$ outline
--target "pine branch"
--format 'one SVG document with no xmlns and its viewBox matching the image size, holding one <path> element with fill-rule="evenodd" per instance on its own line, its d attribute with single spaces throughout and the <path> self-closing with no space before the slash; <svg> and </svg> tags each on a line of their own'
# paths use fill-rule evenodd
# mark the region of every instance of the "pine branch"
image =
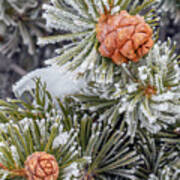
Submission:
<svg viewBox="0 0 180 180">
<path fill-rule="evenodd" d="M 136 130 L 139 126 L 146 129 L 150 132 L 155 134 L 162 129 L 166 129 L 169 125 L 174 124 L 177 122 L 179 115 L 179 102 L 180 98 L 179 85 L 179 69 L 177 60 L 177 56 L 174 52 L 174 46 L 170 49 L 171 42 L 160 44 L 156 44 L 145 60 L 139 63 L 136 68 L 129 65 L 129 69 L 131 69 L 133 77 L 138 80 L 134 82 L 127 78 L 122 79 L 122 76 L 117 77 L 114 84 L 109 85 L 102 87 L 102 85 L 97 83 L 90 83 L 88 88 L 84 89 L 82 94 L 74 96 L 74 98 L 80 105 L 81 103 L 82 110 L 89 110 L 93 112 L 99 112 L 99 120 L 104 119 L 108 119 L 110 125 L 119 120 L 124 113 L 123 120 L 127 123 L 129 135 L 135 136 Z"/>
<path fill-rule="evenodd" d="M 131 0 L 125 1 L 115 1 L 111 3 L 109 1 L 99 0 L 88 0 L 84 1 L 68 0 L 64 0 L 60 1 L 54 0 L 56 1 L 52 1 L 51 5 L 43 5 L 46 12 L 44 16 L 47 22 L 47 26 L 53 28 L 62 30 L 68 33 L 63 34 L 40 38 L 38 44 L 44 44 L 55 43 L 64 41 L 68 40 L 69 42 L 68 48 L 64 47 L 61 49 L 63 49 L 57 57 L 47 60 L 47 64 L 56 64 L 64 67 L 71 71 L 75 71 L 76 70 L 82 74 L 85 74 L 85 77 L 92 75 L 97 81 L 106 82 L 113 82 L 114 72 L 117 72 L 119 68 L 112 64 L 110 60 L 101 56 L 98 51 L 99 46 L 96 37 L 96 31 L 95 31 L 100 15 L 109 11 L 110 14 L 115 14 L 125 9 L 125 10 L 129 9 L 129 12 L 134 15 L 140 13 L 154 3 L 154 0 L 144 0 L 142 4 L 135 3 Z M 146 21 L 149 21 L 149 24 L 153 26 L 157 23 L 157 18 L 154 18 L 154 14 L 152 11 L 147 14 L 144 14 Z M 101 76 L 101 71 L 103 73 Z"/>
<path fill-rule="evenodd" d="M 72 111 L 67 110 L 65 105 L 61 104 L 61 108 L 63 113 L 64 121 L 71 121 L 71 129 L 73 128 L 77 133 L 77 140 L 78 146 L 78 150 L 80 158 L 85 157 L 89 157 L 90 161 L 84 165 L 81 169 L 81 174 L 78 178 L 83 179 L 89 178 L 92 179 L 108 179 L 108 175 L 112 176 L 114 175 L 121 179 L 130 179 L 135 178 L 134 173 L 135 171 L 133 167 L 134 165 L 139 163 L 139 158 L 136 153 L 134 149 L 130 147 L 130 143 L 129 138 L 124 131 L 119 131 L 109 126 L 105 126 L 105 123 L 97 123 L 93 122 L 92 118 L 85 116 L 80 119 L 80 117 L 69 113 L 67 117 L 67 113 Z"/>
<path fill-rule="evenodd" d="M 24 100 L 18 99 L 8 99 L 8 101 L 7 102 L 2 100 L 0 100 L 0 107 L 2 110 L 0 113 L 0 121 L 4 123 L 6 123 L 10 121 L 8 120 L 12 120 L 16 122 L 17 122 L 25 118 L 37 119 L 41 119 L 45 118 L 47 113 L 49 113 L 49 115 L 52 115 L 55 108 L 55 105 L 49 92 L 47 91 L 46 86 L 46 85 L 41 83 L 40 79 L 35 79 L 34 82 L 36 88 L 33 90 L 29 92 L 27 92 L 23 98 L 24 98 Z"/>
<path fill-rule="evenodd" d="M 0 52 L 8 56 L 9 57 L 13 55 L 14 53 L 18 51 L 18 46 L 19 44 L 24 45 L 28 47 L 28 53 L 32 55 L 33 54 L 35 54 L 35 46 L 34 37 L 41 36 L 47 32 L 49 31 L 45 27 L 45 26 L 43 18 L 39 18 L 41 15 L 42 11 L 41 7 L 43 3 L 47 2 L 47 0 L 41 1 L 31 0 L 25 1 L 27 0 L 17 0 L 13 1 L 3 0 L 0 3 L 0 22 L 2 22 L 6 29 L 6 31 L 2 34 L 0 35 L 3 37 L 3 41 L 1 43 Z"/>
<path fill-rule="evenodd" d="M 179 157 L 178 151 L 170 150 L 164 145 L 160 144 L 152 138 L 146 133 L 140 132 L 138 132 L 139 140 L 136 141 L 137 151 L 142 155 L 140 155 L 143 160 L 143 164 L 139 166 L 139 170 L 137 171 L 137 175 L 140 179 L 157 180 L 155 179 L 162 180 L 164 176 L 168 179 L 170 179 L 174 177 L 178 178 L 178 173 L 177 167 L 175 168 L 176 164 L 179 160 L 178 155 Z M 176 169 L 177 171 L 174 175 L 169 173 L 168 175 L 168 171 L 173 171 L 173 169 Z"/>
</svg>

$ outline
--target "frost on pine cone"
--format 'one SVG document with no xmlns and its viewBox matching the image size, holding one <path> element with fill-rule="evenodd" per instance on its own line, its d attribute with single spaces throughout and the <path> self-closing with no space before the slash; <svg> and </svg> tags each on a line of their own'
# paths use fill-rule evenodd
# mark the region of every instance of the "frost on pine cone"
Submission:
<svg viewBox="0 0 180 180">
<path fill-rule="evenodd" d="M 101 44 L 99 50 L 102 56 L 111 58 L 117 65 L 119 65 L 130 60 L 134 62 L 137 62 L 141 58 L 148 53 L 150 49 L 153 45 L 152 34 L 152 30 L 149 25 L 145 22 L 144 18 L 138 15 L 134 16 L 132 16 L 125 11 L 122 11 L 118 14 L 112 15 L 108 15 L 102 14 L 97 25 L 96 32 L 97 30 L 97 38 L 100 42 Z"/>
<path fill-rule="evenodd" d="M 28 178 L 28 180 L 37 180 L 41 179 L 46 180 L 57 180 L 59 173 L 59 169 L 58 164 L 55 158 L 51 155 L 44 152 L 36 152 L 34 153 L 28 157 L 25 163 L 25 166 L 26 174 Z"/>
<path fill-rule="evenodd" d="M 47 37 L 43 37 L 39 39 L 38 43 L 41 44 L 57 43 L 65 41 L 69 43 L 56 50 L 57 56 L 46 61 L 47 64 L 55 64 L 59 66 L 63 66 L 67 69 L 71 71 L 75 71 L 75 70 L 81 74 L 85 75 L 85 77 L 89 77 L 89 75 L 94 78 L 98 81 L 107 82 L 113 82 L 115 71 L 120 68 L 113 63 L 109 60 L 101 55 L 98 50 L 99 48 L 98 36 L 96 31 L 96 27 L 98 23 L 102 20 L 102 14 L 106 14 L 108 10 L 109 16 L 118 17 L 119 13 L 123 14 L 124 10 L 128 10 L 129 14 L 135 17 L 140 17 L 134 15 L 140 14 L 144 16 L 144 21 L 141 18 L 134 18 L 137 22 L 137 19 L 142 22 L 143 26 L 137 28 L 137 32 L 144 32 L 143 27 L 145 30 L 145 34 L 140 34 L 141 41 L 140 43 L 136 42 L 136 46 L 138 46 L 147 43 L 144 47 L 140 48 L 135 47 L 136 51 L 139 48 L 137 56 L 135 52 L 131 49 L 128 43 L 124 47 L 126 50 L 123 51 L 126 58 L 129 58 L 134 60 L 140 58 L 144 54 L 146 54 L 148 50 L 152 45 L 151 37 L 152 33 L 148 25 L 145 25 L 145 22 L 152 27 L 156 27 L 158 19 L 156 17 L 154 10 L 149 11 L 143 14 L 144 10 L 153 4 L 154 4 L 154 0 L 146 0 L 141 3 L 131 0 L 125 1 L 121 1 L 93 0 L 95 1 L 89 0 L 78 1 L 76 0 L 65 0 L 59 1 L 55 0 L 51 0 L 51 4 L 43 6 L 45 10 L 44 17 L 47 22 L 47 26 L 51 28 L 63 30 L 64 34 L 56 35 Z M 127 45 L 132 54 L 127 57 Z M 128 23 L 133 24 L 132 20 L 128 19 Z M 139 34 L 135 34 L 135 39 L 136 41 Z M 112 26 L 114 24 L 117 22 L 112 22 Z M 123 35 L 123 40 L 125 40 L 125 36 Z M 125 18 L 124 21 L 125 21 L 129 18 Z M 133 27 L 129 30 L 131 31 Z M 125 42 L 122 43 L 125 45 Z"/>
</svg>

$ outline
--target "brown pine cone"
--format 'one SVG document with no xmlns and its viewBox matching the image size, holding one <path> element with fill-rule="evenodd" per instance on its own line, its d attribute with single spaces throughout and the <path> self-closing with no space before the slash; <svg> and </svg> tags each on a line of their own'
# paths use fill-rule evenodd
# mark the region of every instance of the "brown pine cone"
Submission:
<svg viewBox="0 0 180 180">
<path fill-rule="evenodd" d="M 149 25 L 145 22 L 144 18 L 138 15 L 134 16 L 132 16 L 125 11 L 124 10 L 119 13 L 120 14 L 112 15 L 107 14 L 109 15 L 102 14 L 97 25 L 96 30 L 97 34 L 97 38 L 101 44 L 99 48 L 99 50 L 102 56 L 107 57 L 112 59 L 115 64 L 119 65 L 125 62 L 127 63 L 130 60 L 134 62 L 138 62 L 140 58 L 147 54 L 153 45 L 154 43 L 152 39 L 152 36 L 153 32 Z"/>
<path fill-rule="evenodd" d="M 57 180 L 59 173 L 59 169 L 58 164 L 56 160 L 53 155 L 48 154 L 45 152 L 36 152 L 34 153 L 28 157 L 25 163 L 25 166 L 26 174 L 28 178 L 28 180 Z"/>
</svg>

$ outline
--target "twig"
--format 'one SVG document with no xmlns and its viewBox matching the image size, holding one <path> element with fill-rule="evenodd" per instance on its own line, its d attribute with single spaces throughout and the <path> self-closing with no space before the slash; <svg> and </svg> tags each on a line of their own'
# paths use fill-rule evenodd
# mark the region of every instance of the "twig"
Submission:
<svg viewBox="0 0 180 180">
<path fill-rule="evenodd" d="M 15 72 L 22 76 L 25 76 L 23 75 L 27 74 L 27 72 L 19 66 L 18 65 L 13 63 L 13 64 L 10 65 L 10 69 L 11 69 Z"/>
</svg>

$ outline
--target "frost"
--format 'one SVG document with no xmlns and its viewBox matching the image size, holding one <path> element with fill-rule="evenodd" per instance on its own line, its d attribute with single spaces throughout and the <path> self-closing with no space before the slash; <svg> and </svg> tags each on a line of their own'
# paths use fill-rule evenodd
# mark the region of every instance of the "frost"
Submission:
<svg viewBox="0 0 180 180">
<path fill-rule="evenodd" d="M 20 161 L 19 155 L 17 151 L 17 148 L 16 147 L 12 145 L 10 148 L 12 153 L 12 156 L 15 162 L 19 165 L 21 164 L 19 163 Z"/>
<path fill-rule="evenodd" d="M 52 43 L 53 44 L 58 42 L 67 41 L 78 39 L 82 38 L 90 33 L 88 32 L 81 32 L 83 33 L 68 34 L 62 35 L 58 35 L 46 37 L 43 37 L 39 38 L 37 43 L 40 45 L 43 44 L 48 44 Z M 70 47 L 78 43 L 73 43 L 75 44 L 71 43 L 73 44 L 68 44 L 67 47 L 69 46 Z M 60 49 L 61 51 L 65 49 L 67 48 L 62 48 Z"/>
<path fill-rule="evenodd" d="M 150 174 L 148 180 L 159 180 L 159 178 L 154 174 Z"/>
<path fill-rule="evenodd" d="M 152 100 L 157 102 L 166 101 L 174 99 L 180 98 L 180 93 L 174 93 L 170 91 L 167 92 L 159 95 L 154 95 L 152 96 Z"/>
<path fill-rule="evenodd" d="M 86 0 L 84 0 L 88 7 L 88 13 L 92 16 L 94 20 L 97 20 L 95 9 L 94 9 L 92 1 Z"/>
<path fill-rule="evenodd" d="M 136 83 L 132 84 L 131 84 L 127 86 L 128 93 L 131 93 L 137 90 L 137 88 L 138 84 Z"/>
<path fill-rule="evenodd" d="M 128 106 L 128 103 L 127 103 L 123 105 L 118 109 L 120 110 L 118 110 L 120 114 L 126 111 Z"/>
<path fill-rule="evenodd" d="M 101 0 L 94 0 L 95 5 L 97 6 L 100 13 L 103 14 L 104 14 L 104 8 Z"/>
<path fill-rule="evenodd" d="M 149 70 L 146 66 L 142 66 L 138 68 L 139 74 L 140 79 L 143 81 L 147 79 L 148 77 L 148 76 L 150 69 Z"/>
<path fill-rule="evenodd" d="M 111 14 L 114 14 L 119 12 L 120 10 L 120 6 L 116 6 L 111 10 Z"/>
<path fill-rule="evenodd" d="M 25 131 L 29 130 L 29 128 L 31 124 L 32 119 L 25 118 L 21 120 L 20 123 L 21 126 L 24 130 Z"/>
<path fill-rule="evenodd" d="M 8 176 L 10 173 L 9 172 L 4 170 L 0 170 L 0 174 L 3 174 L 3 176 L 1 176 L 1 180 L 6 180 Z"/>
<path fill-rule="evenodd" d="M 44 136 L 46 132 L 46 120 L 44 119 L 40 119 L 42 120 L 36 120 L 37 125 L 39 126 L 40 132 L 42 137 L 44 137 Z"/>
<path fill-rule="evenodd" d="M 54 149 L 59 147 L 61 145 L 65 145 L 67 142 L 70 136 L 68 132 L 62 132 L 57 136 L 56 137 L 53 142 L 53 147 Z"/>
<path fill-rule="evenodd" d="M 89 165 L 92 161 L 92 157 L 88 156 L 84 156 L 83 159 L 85 159 Z"/>
<path fill-rule="evenodd" d="M 7 147 L 5 146 L 7 145 L 2 142 L 0 142 L 0 147 Z"/>
<path fill-rule="evenodd" d="M 8 123 L 3 124 L 5 123 L 0 123 L 0 129 L 2 129 L 6 134 L 8 131 L 8 129 L 7 125 Z"/>
<path fill-rule="evenodd" d="M 86 12 L 83 8 L 80 2 L 72 0 L 65 0 L 65 2 L 74 8 L 79 14 L 81 16 L 85 18 L 88 18 L 88 16 Z"/>
<path fill-rule="evenodd" d="M 151 114 L 151 112 L 147 110 L 144 106 L 144 105 L 141 104 L 140 109 L 144 115 L 148 120 L 150 124 L 152 124 L 156 122 L 157 118 L 156 116 L 155 118 L 155 116 Z"/>
<path fill-rule="evenodd" d="M 71 180 L 72 176 L 74 177 L 78 177 L 80 174 L 80 172 L 78 168 L 78 163 L 74 162 L 71 164 L 71 165 L 64 169 L 64 171 L 66 175 L 64 178 L 66 180 Z"/>
<path fill-rule="evenodd" d="M 7 0 L 11 5 L 19 14 L 23 14 L 27 9 L 31 8 L 35 8 L 37 6 L 37 2 L 34 0 L 27 0 L 29 1 L 23 0 Z"/>
</svg>

